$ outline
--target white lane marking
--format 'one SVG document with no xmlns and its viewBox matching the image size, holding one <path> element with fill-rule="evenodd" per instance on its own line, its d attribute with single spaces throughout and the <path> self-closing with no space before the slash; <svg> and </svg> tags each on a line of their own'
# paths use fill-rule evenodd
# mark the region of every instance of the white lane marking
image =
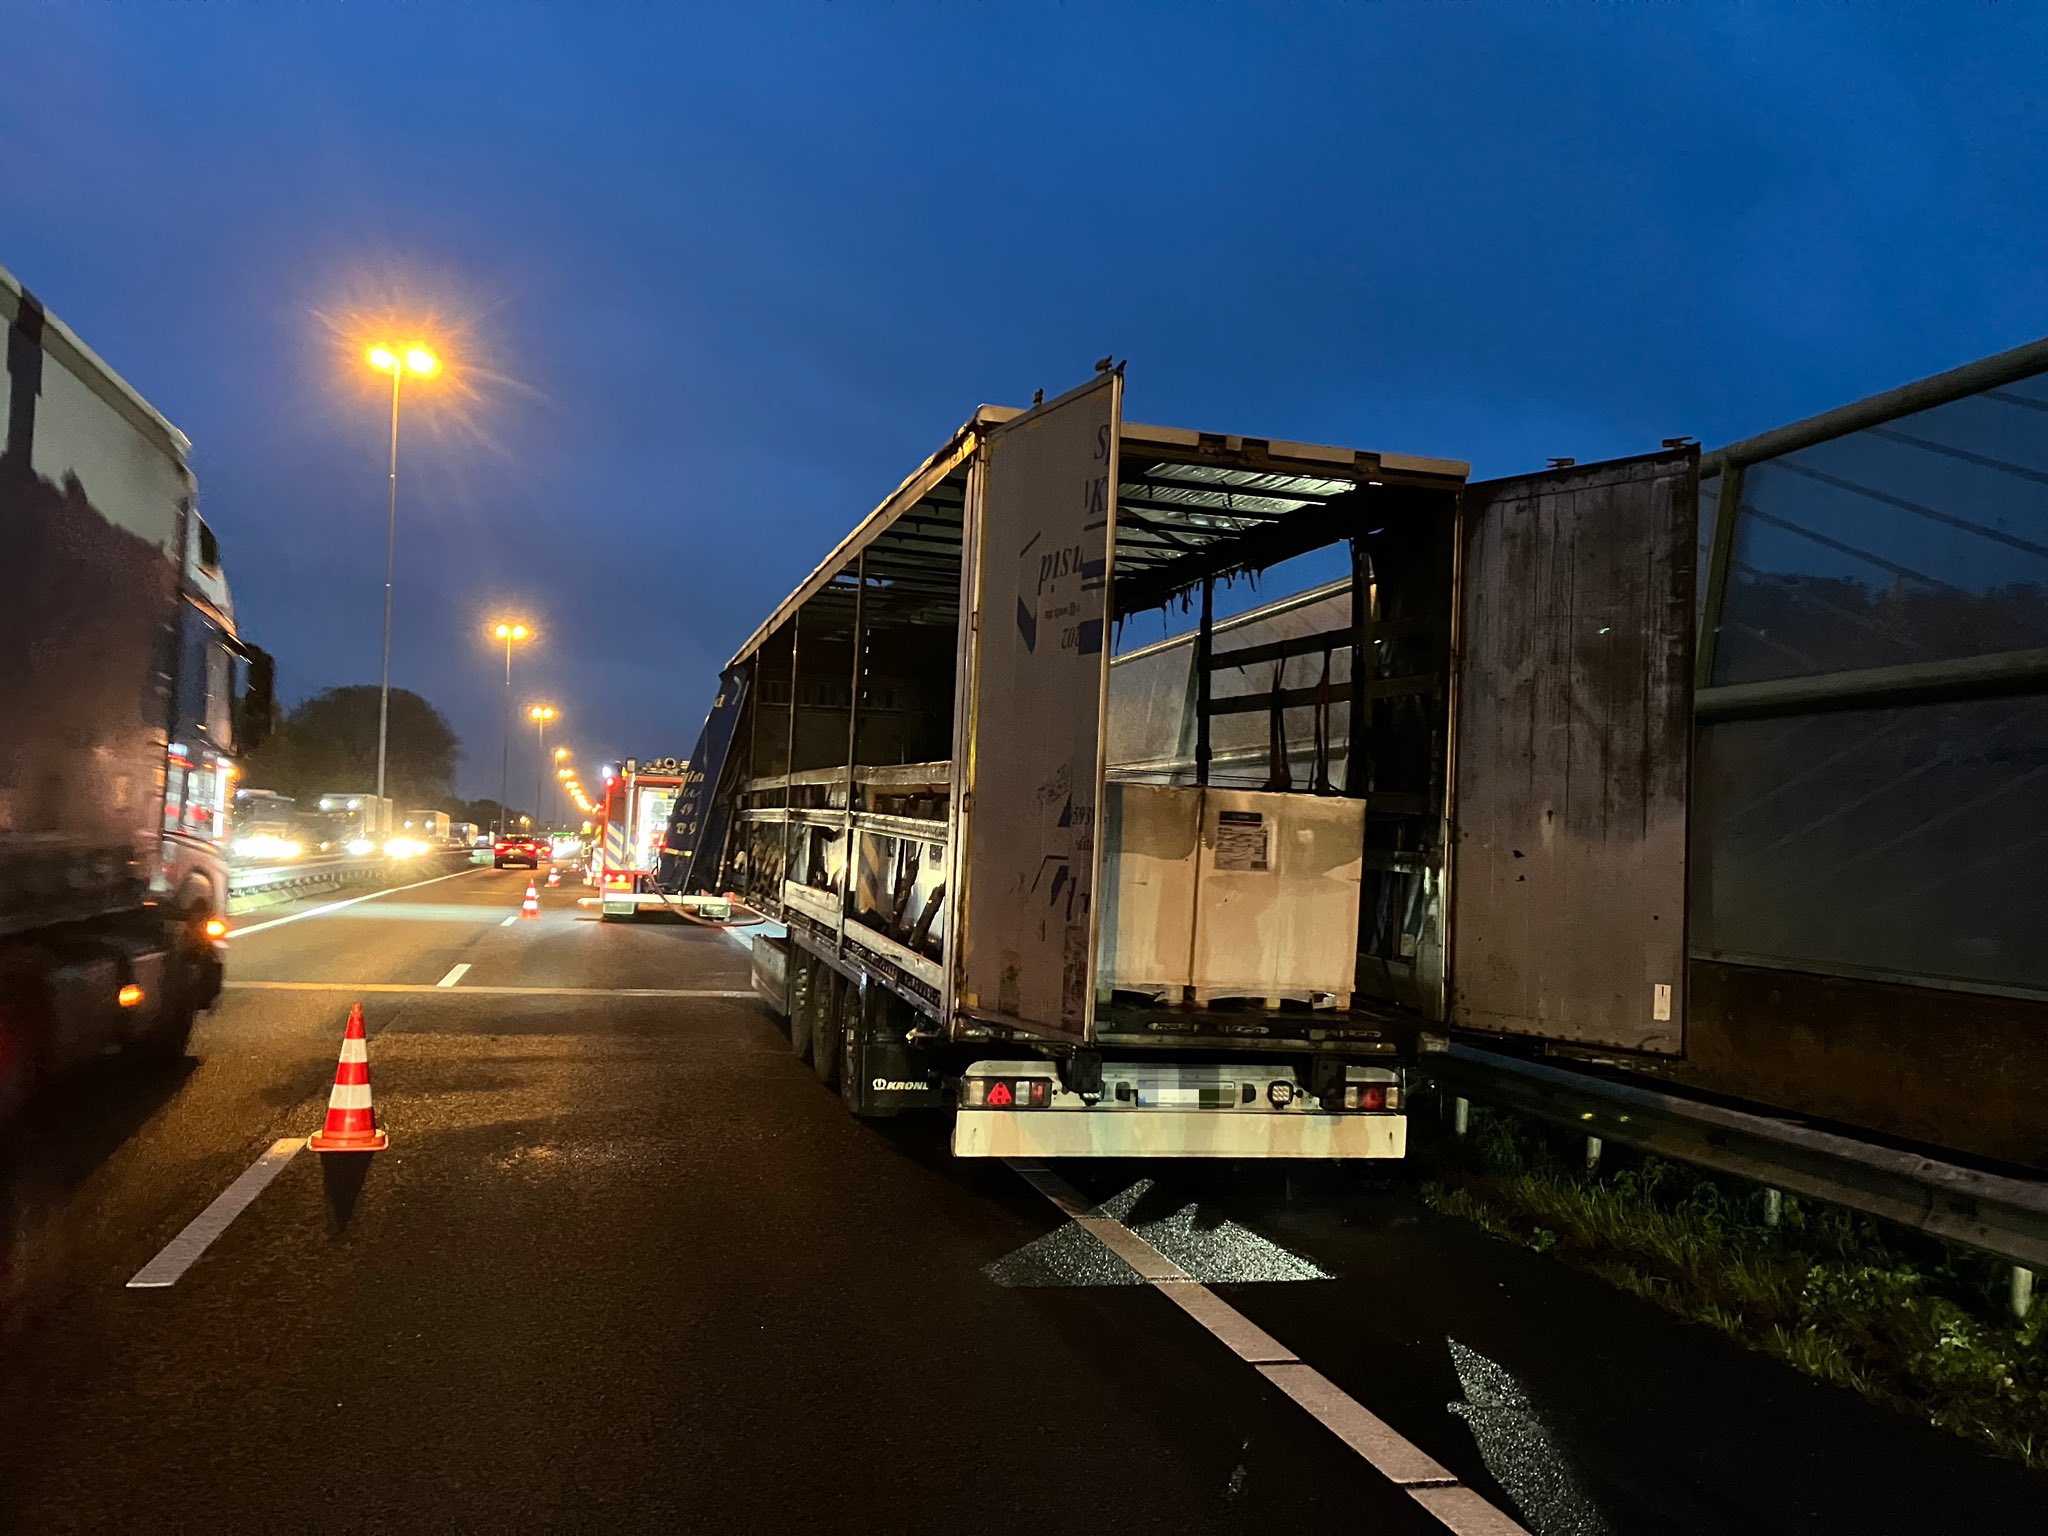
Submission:
<svg viewBox="0 0 2048 1536">
<path fill-rule="evenodd" d="M 1157 1283 L 1168 1282 L 1178 1283 L 1190 1281 L 1187 1273 L 1141 1237 L 1113 1219 L 1085 1216 L 1074 1218 L 1080 1226 L 1145 1280 Z"/>
<path fill-rule="evenodd" d="M 457 963 L 435 984 L 440 988 L 451 988 L 457 985 L 463 977 L 472 967 L 471 963 Z"/>
<path fill-rule="evenodd" d="M 1201 1283 L 1183 1283 L 1156 1287 L 1247 1363 L 1259 1365 L 1296 1361 L 1297 1357 Z"/>
<path fill-rule="evenodd" d="M 520 921 L 521 913 L 517 912 L 513 912 L 504 919 L 498 926 L 505 927 L 512 926 Z"/>
<path fill-rule="evenodd" d="M 473 866 L 452 873 L 409 884 L 359 895 L 246 927 L 233 927 L 230 936 L 234 939 L 242 939 L 259 932 L 325 914 L 368 901 L 479 872 L 482 866 Z"/>
<path fill-rule="evenodd" d="M 1460 1536 L 1526 1536 L 1525 1529 L 1466 1485 L 1454 1483 L 1440 1486 L 1419 1486 L 1409 1489 L 1410 1496 L 1441 1522 Z"/>
<path fill-rule="evenodd" d="M 280 1138 L 127 1283 L 127 1288 L 159 1288 L 172 1286 L 305 1144 L 305 1137 Z"/>
<path fill-rule="evenodd" d="M 1185 1312 L 1458 1536 L 1527 1536 L 1526 1529 L 1465 1485 L 1452 1473 L 1207 1288 L 1188 1279 L 1184 1271 L 1136 1233 L 1109 1217 L 1044 1165 L 1012 1161 L 1012 1169 L 1148 1283 L 1176 1302 Z"/>
<path fill-rule="evenodd" d="M 758 995 L 750 988 L 710 989 L 567 987 L 484 985 L 467 985 L 456 988 L 464 997 L 509 996 L 704 999 L 753 999 Z M 338 992 L 370 994 L 433 994 L 443 989 L 442 984 L 359 983 L 346 981 L 324 982 L 236 981 L 225 983 L 228 991 Z"/>
<path fill-rule="evenodd" d="M 1312 1367 L 1299 1361 L 1262 1364 L 1256 1369 L 1392 1481 L 1408 1488 L 1417 1485 L 1445 1486 L 1459 1482 L 1455 1475 L 1391 1428 Z"/>
</svg>

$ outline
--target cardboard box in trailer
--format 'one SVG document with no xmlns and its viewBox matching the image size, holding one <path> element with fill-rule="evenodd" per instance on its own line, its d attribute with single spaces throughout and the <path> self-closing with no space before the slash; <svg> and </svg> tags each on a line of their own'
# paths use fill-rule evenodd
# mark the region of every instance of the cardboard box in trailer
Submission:
<svg viewBox="0 0 2048 1536">
<path fill-rule="evenodd" d="M 795 1046 L 860 1114 L 952 1105 L 959 1154 L 1398 1157 L 1405 1149 L 1404 1066 L 1422 1031 L 1446 1024 L 1655 1048 L 1683 1017 L 1684 869 L 1697 461 L 1694 448 L 1474 485 L 1458 462 L 1126 423 L 1120 369 L 1027 411 L 984 407 L 859 525 L 742 646 L 724 674 L 696 772 L 720 813 L 677 812 L 720 843 L 690 848 L 689 885 L 738 891 L 788 930 L 755 943 L 760 989 L 788 1013 Z M 1239 641 L 1219 613 L 1239 579 L 1316 552 L 1359 580 L 1340 610 Z M 1121 635 L 1193 628 L 1179 676 L 1111 665 Z"/>
</svg>

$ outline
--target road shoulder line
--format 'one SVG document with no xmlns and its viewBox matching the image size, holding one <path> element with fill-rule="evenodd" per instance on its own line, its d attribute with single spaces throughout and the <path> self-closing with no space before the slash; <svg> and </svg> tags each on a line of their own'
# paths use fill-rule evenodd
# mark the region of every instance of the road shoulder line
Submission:
<svg viewBox="0 0 2048 1536">
<path fill-rule="evenodd" d="M 408 884 L 367 893 L 233 930 L 232 938 L 241 939 L 263 931 L 384 897 L 478 872 L 483 866 L 473 866 Z"/>
<path fill-rule="evenodd" d="M 332 992 L 358 994 L 430 995 L 447 990 L 464 997 L 561 997 L 750 1000 L 758 996 L 750 987 L 720 989 L 567 987 L 499 985 L 453 985 L 445 981 L 434 983 L 303 982 L 293 981 L 230 981 L 225 984 L 226 991 Z"/>
</svg>

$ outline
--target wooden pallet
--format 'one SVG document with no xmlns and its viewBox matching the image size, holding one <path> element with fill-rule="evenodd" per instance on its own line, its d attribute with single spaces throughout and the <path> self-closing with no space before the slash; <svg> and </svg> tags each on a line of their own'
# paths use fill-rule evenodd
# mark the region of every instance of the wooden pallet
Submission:
<svg viewBox="0 0 2048 1536">
<path fill-rule="evenodd" d="M 1284 1002 L 1300 1003 L 1319 1011 L 1348 1011 L 1351 1000 L 1350 990 L 1334 993 L 1321 991 L 1299 990 L 1282 991 L 1276 994 L 1261 994 L 1240 988 L 1220 987 L 1194 987 L 1188 989 L 1190 1002 L 1197 1007 L 1206 1008 L 1221 1003 L 1247 1003 L 1262 1007 L 1268 1011 L 1278 1011 Z"/>
</svg>

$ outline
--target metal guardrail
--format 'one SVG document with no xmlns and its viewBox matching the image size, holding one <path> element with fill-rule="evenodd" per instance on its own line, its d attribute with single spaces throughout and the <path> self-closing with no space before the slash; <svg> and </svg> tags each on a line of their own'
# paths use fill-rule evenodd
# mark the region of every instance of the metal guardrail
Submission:
<svg viewBox="0 0 2048 1536">
<path fill-rule="evenodd" d="M 259 897 L 296 893 L 308 893 L 381 879 L 406 869 L 448 869 L 474 860 L 470 850 L 450 849 L 401 860 L 378 854 L 357 857 L 343 854 L 296 859 L 289 862 L 229 868 L 230 910 Z"/>
<path fill-rule="evenodd" d="M 1448 1052 L 1424 1054 L 1419 1069 L 1450 1095 L 1502 1107 L 1597 1137 L 1885 1218 L 2031 1269 L 2048 1270 L 2048 1181 L 1995 1174 L 1860 1140 L 1790 1120 L 1725 1107 L 1583 1072 L 1515 1058 L 1471 1046 L 1453 1045 Z"/>
</svg>

